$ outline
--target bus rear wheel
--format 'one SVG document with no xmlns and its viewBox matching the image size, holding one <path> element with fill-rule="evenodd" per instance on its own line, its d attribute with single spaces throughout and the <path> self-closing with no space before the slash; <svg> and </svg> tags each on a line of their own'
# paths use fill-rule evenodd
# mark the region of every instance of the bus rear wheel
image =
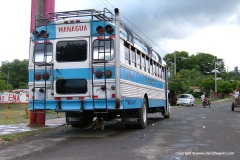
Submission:
<svg viewBox="0 0 240 160">
<path fill-rule="evenodd" d="M 142 129 L 146 128 L 147 124 L 147 102 L 145 98 L 143 100 L 142 107 L 140 109 L 136 109 L 127 111 L 124 112 L 123 116 L 124 122 L 125 120 L 125 125 L 127 128 L 131 128 Z M 133 122 L 128 122 L 128 119 L 137 119 L 137 121 Z"/>
<path fill-rule="evenodd" d="M 141 109 L 139 111 L 139 119 L 140 123 L 139 128 L 143 129 L 146 128 L 147 124 L 147 102 L 145 98 L 143 100 L 143 104 Z"/>
</svg>

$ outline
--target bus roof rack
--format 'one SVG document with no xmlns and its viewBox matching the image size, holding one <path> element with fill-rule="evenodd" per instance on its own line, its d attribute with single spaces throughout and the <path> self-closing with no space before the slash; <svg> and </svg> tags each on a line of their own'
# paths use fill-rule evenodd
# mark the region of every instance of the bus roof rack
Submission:
<svg viewBox="0 0 240 160">
<path fill-rule="evenodd" d="M 52 21 L 63 20 L 67 18 L 80 17 L 84 17 L 88 16 L 92 19 L 104 21 L 114 21 L 114 14 L 113 14 L 107 9 L 105 7 L 103 11 L 99 11 L 94 9 L 80 10 L 71 11 L 57 12 L 53 12 L 47 13 L 47 18 L 51 20 Z"/>
</svg>

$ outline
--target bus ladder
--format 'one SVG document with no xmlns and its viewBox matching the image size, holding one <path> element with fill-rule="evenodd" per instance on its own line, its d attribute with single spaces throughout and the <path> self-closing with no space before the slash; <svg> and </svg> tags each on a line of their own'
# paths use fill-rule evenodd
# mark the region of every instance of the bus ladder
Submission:
<svg viewBox="0 0 240 160">
<path fill-rule="evenodd" d="M 92 57 L 92 68 L 94 68 L 94 64 L 99 63 L 97 64 L 103 63 L 103 73 L 105 90 L 104 91 L 104 98 L 100 99 L 99 98 L 95 98 L 95 95 L 94 88 L 97 87 L 101 88 L 102 84 L 100 81 L 98 85 L 95 81 L 94 83 L 95 77 L 94 78 L 95 72 L 95 70 L 92 74 L 92 95 L 94 114 L 108 114 L 108 104 L 107 93 L 107 89 L 106 84 L 107 84 L 105 75 L 106 67 L 106 63 L 105 56 L 107 52 L 106 51 L 105 44 L 106 42 L 104 41 L 103 45 L 101 46 L 97 46 L 100 48 L 98 54 L 99 54 L 103 53 L 104 57 L 104 59 L 99 61 L 100 62 L 94 62 Z M 104 21 L 104 25 L 105 27 L 105 22 L 111 20 L 107 18 L 106 14 L 109 13 L 109 10 L 105 8 L 104 11 L 103 15 L 100 16 L 104 17 L 106 18 L 101 19 Z M 96 104 L 96 100 L 99 101 L 103 101 L 105 103 L 105 107 L 103 108 L 98 108 Z M 105 40 L 106 35 L 105 37 L 105 33 L 104 32 L 103 40 Z"/>
<path fill-rule="evenodd" d="M 107 114 L 108 112 L 107 94 L 107 89 L 106 84 L 107 84 L 105 75 L 103 73 L 104 81 L 102 82 L 103 81 L 99 82 L 96 82 L 95 79 L 94 74 L 95 76 L 95 69 L 94 72 L 92 75 L 92 91 L 93 97 L 92 95 L 93 104 L 94 114 Z M 95 94 L 94 88 L 96 87 L 100 89 L 101 89 L 102 83 L 104 83 L 105 88 L 104 93 L 104 98 L 98 99 L 100 98 L 96 98 L 94 94 Z M 103 108 L 98 108 L 95 101 L 97 100 L 98 101 L 103 101 L 105 103 L 105 107 Z M 102 72 L 105 73 L 106 69 L 106 63 L 104 59 L 103 64 L 103 68 Z M 103 51 L 104 52 L 100 52 L 98 53 L 103 53 L 105 58 L 105 52 Z M 92 68 L 94 68 L 94 63 L 93 61 Z M 105 50 L 105 46 L 101 46 L 104 47 L 104 51 Z"/>
</svg>

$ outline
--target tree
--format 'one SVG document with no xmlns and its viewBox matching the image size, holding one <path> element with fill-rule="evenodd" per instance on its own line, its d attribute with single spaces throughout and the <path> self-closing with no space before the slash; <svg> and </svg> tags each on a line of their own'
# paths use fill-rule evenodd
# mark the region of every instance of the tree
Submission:
<svg viewBox="0 0 240 160">
<path fill-rule="evenodd" d="M 207 91 L 214 90 L 215 86 L 215 82 L 213 77 L 207 77 L 203 79 L 199 85 L 202 89 L 207 90 Z"/>
<path fill-rule="evenodd" d="M 184 69 L 183 69 L 179 72 L 179 76 L 187 82 L 188 82 L 190 86 L 198 86 L 202 79 L 202 74 L 199 70 L 195 69 L 190 70 Z"/>
<path fill-rule="evenodd" d="M 181 52 L 177 51 L 176 52 L 169 54 L 165 55 L 164 59 L 163 57 L 164 60 L 168 65 L 169 66 L 174 63 L 174 56 L 176 56 L 176 66 L 177 66 L 176 70 L 178 73 L 181 69 L 185 69 L 186 65 L 187 66 L 186 64 L 188 60 L 189 57 L 188 52 L 182 51 Z"/>
<path fill-rule="evenodd" d="M 224 96 L 226 94 L 234 92 L 233 91 L 236 87 L 232 85 L 232 83 L 228 81 L 218 81 L 218 92 L 222 94 Z"/>
<path fill-rule="evenodd" d="M 12 62 L 4 61 L 2 62 L 1 71 L 2 75 L 1 79 L 4 80 L 7 85 L 12 85 L 12 86 L 14 89 L 24 87 L 24 88 L 28 86 L 28 61 L 26 60 L 21 61 L 16 59 Z"/>
<path fill-rule="evenodd" d="M 13 88 L 11 84 L 7 84 L 2 80 L 0 80 L 0 92 L 4 91 L 9 90 L 11 91 Z"/>
</svg>

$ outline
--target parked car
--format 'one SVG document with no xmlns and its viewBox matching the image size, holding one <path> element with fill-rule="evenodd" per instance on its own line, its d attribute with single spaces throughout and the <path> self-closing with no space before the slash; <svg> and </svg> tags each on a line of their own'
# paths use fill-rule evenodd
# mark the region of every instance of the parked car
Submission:
<svg viewBox="0 0 240 160">
<path fill-rule="evenodd" d="M 184 94 L 180 95 L 180 96 L 177 101 L 177 105 L 187 105 L 192 106 L 190 105 L 194 106 L 195 100 L 194 96 L 191 94 Z"/>
</svg>

